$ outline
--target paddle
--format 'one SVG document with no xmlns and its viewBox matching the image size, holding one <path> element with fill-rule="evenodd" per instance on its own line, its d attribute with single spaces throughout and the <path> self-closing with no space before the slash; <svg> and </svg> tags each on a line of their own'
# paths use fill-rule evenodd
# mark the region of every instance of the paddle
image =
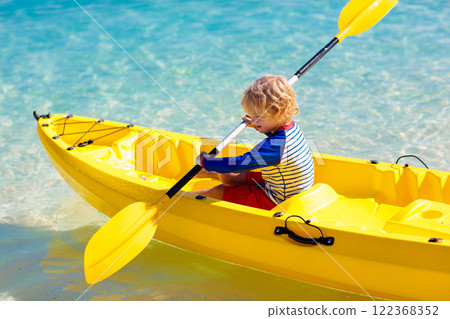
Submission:
<svg viewBox="0 0 450 319">
<path fill-rule="evenodd" d="M 378 22 L 397 4 L 398 0 L 350 0 L 340 13 L 338 24 L 340 32 L 325 46 L 293 75 L 288 81 L 291 86 L 305 73 L 338 43 L 342 41 L 346 37 L 356 35 L 368 30 Z"/>
<path fill-rule="evenodd" d="M 195 165 L 192 169 L 165 194 L 152 205 L 144 202 L 136 202 L 125 207 L 112 218 L 101 228 L 96 232 L 87 244 L 84 257 L 84 264 L 86 281 L 91 284 L 98 282 L 108 277 L 120 269 L 135 257 L 146 247 L 153 237 L 157 227 L 156 222 L 165 212 L 163 208 L 175 194 L 195 176 L 203 167 L 199 165 Z M 208 154 L 213 158 L 219 153 L 246 128 L 247 124 L 244 120 Z"/>
<path fill-rule="evenodd" d="M 152 239 L 157 227 L 156 221 L 166 212 L 163 208 L 177 192 L 193 178 L 203 167 L 196 165 L 164 195 L 152 205 L 142 202 L 134 203 L 124 208 L 102 227 L 88 242 L 85 252 L 85 271 L 86 281 L 92 285 L 108 277 L 123 267 L 144 249 Z M 351 0 L 341 12 L 339 19 L 339 33 L 321 50 L 292 76 L 288 81 L 291 86 L 332 48 L 346 37 L 361 33 L 369 29 L 380 20 L 397 4 L 397 0 Z M 214 158 L 229 142 L 240 134 L 245 128 L 248 123 L 242 122 L 208 154 Z"/>
</svg>

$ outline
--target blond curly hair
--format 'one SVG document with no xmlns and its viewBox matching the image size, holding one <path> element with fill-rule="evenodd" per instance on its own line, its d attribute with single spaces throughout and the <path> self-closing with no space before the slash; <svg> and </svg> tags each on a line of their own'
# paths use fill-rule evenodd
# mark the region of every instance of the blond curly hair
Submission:
<svg viewBox="0 0 450 319">
<path fill-rule="evenodd" d="M 281 124 L 293 119 L 291 118 L 299 113 L 299 109 L 296 102 L 295 92 L 283 76 L 273 75 L 266 75 L 255 80 L 244 92 L 241 104 L 245 112 L 262 116 L 268 113 L 276 118 Z"/>
</svg>

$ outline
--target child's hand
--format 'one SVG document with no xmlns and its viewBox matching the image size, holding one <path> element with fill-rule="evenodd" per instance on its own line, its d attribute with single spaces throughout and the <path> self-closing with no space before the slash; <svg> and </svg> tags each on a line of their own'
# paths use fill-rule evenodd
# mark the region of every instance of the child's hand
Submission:
<svg viewBox="0 0 450 319">
<path fill-rule="evenodd" d="M 255 127 L 251 120 L 251 116 L 247 114 L 243 117 L 242 116 L 242 120 L 243 120 L 248 123 L 248 127 L 252 127 L 255 128 Z"/>
<path fill-rule="evenodd" d="M 219 173 L 211 171 L 207 171 L 206 169 L 202 168 L 202 170 L 198 173 L 197 173 L 196 177 L 201 178 L 210 178 L 219 179 Z"/>
<path fill-rule="evenodd" d="M 208 153 L 204 151 L 202 151 L 198 157 L 196 159 L 196 164 L 202 166 L 202 163 L 203 159 L 208 158 L 210 157 Z"/>
</svg>

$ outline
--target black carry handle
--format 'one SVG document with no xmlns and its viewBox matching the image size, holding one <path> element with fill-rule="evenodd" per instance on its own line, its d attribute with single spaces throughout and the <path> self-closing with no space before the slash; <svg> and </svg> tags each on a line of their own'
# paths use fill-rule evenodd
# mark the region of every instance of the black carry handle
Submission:
<svg viewBox="0 0 450 319">
<path fill-rule="evenodd" d="M 288 237 L 299 243 L 303 244 L 312 245 L 317 245 L 318 243 L 329 246 L 334 244 L 334 237 L 329 237 L 309 238 L 303 237 L 294 233 L 294 232 L 284 227 L 276 227 L 275 230 L 275 234 L 277 235 L 288 234 Z"/>
<path fill-rule="evenodd" d="M 302 244 L 311 245 L 316 245 L 319 243 L 325 245 L 330 246 L 334 244 L 334 237 L 324 237 L 322 230 L 318 227 L 309 223 L 311 221 L 303 219 L 301 216 L 293 215 L 286 218 L 285 223 L 285 227 L 276 227 L 274 232 L 276 236 L 277 235 L 287 234 L 289 238 L 293 239 L 293 240 Z M 297 217 L 303 220 L 306 225 L 313 227 L 319 230 L 322 236 L 317 238 L 308 238 L 298 235 L 291 230 L 287 226 L 287 219 Z"/>
</svg>

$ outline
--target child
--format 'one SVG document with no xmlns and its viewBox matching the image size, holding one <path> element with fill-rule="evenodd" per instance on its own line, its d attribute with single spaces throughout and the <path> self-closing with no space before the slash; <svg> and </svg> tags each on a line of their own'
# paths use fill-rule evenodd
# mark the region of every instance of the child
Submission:
<svg viewBox="0 0 450 319">
<path fill-rule="evenodd" d="M 310 150 L 298 125 L 292 121 L 292 117 L 299 113 L 295 98 L 295 93 L 283 76 L 266 75 L 256 80 L 243 94 L 241 104 L 244 110 L 248 113 L 243 119 L 261 133 L 266 134 L 268 137 L 255 146 L 251 151 L 237 157 L 221 158 L 211 158 L 206 152 L 202 152 L 196 160 L 207 172 L 199 173 L 206 177 L 217 177 L 225 184 L 218 185 L 210 189 L 197 191 L 195 193 L 239 204 L 270 210 L 278 204 L 312 186 L 314 178 L 314 165 Z M 258 168 L 262 168 L 260 172 L 252 172 Z"/>
</svg>

